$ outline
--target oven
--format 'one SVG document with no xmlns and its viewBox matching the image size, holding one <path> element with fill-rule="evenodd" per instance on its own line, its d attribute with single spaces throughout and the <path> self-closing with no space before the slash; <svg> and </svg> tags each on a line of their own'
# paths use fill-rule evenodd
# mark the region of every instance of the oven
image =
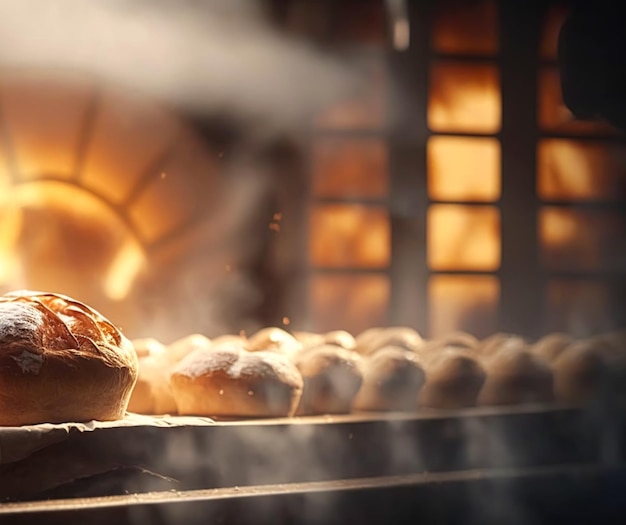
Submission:
<svg viewBox="0 0 626 525">
<path fill-rule="evenodd" d="M 514 333 L 532 341 L 554 332 L 581 338 L 624 330 L 626 149 L 623 133 L 603 120 L 577 120 L 563 102 L 558 63 L 558 33 L 573 4 L 565 1 L 441 0 L 304 0 L 183 2 L 52 2 L 34 15 L 34 1 L 4 0 L 0 16 L 0 293 L 21 289 L 49 290 L 73 296 L 100 310 L 133 339 L 153 337 L 167 344 L 187 335 L 251 334 L 268 325 L 294 331 L 357 333 L 374 326 L 408 326 L 430 340 L 463 330 L 481 339 L 496 333 Z M 373 523 L 428 522 L 467 523 L 622 522 L 624 412 L 617 402 L 613 406 L 487 407 L 413 414 L 343 415 L 216 423 L 192 418 L 139 419 L 126 426 L 81 424 L 33 435 L 18 428 L 0 430 L 0 522 L 241 523 Z"/>
</svg>

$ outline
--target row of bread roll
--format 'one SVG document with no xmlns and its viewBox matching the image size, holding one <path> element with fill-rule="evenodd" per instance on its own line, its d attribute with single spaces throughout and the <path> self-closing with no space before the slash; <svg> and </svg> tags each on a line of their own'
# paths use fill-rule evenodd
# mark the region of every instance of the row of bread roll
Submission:
<svg viewBox="0 0 626 525">
<path fill-rule="evenodd" d="M 577 342 L 564 335 L 552 334 L 531 345 L 518 335 L 498 334 L 481 341 L 466 333 L 455 333 L 436 340 L 425 341 L 412 328 L 372 328 L 355 337 L 343 330 L 322 334 L 306 332 L 289 333 L 279 328 L 266 328 L 249 337 L 228 335 L 209 340 L 195 334 L 166 347 L 153 341 L 136 341 L 140 364 L 139 379 L 129 409 L 146 413 L 178 413 L 232 418 L 347 413 L 353 411 L 415 411 L 420 407 L 451 409 L 480 405 L 509 405 L 557 401 L 578 402 L 587 400 L 600 386 L 600 368 L 613 368 L 619 362 L 616 339 L 598 338 Z"/>
</svg>

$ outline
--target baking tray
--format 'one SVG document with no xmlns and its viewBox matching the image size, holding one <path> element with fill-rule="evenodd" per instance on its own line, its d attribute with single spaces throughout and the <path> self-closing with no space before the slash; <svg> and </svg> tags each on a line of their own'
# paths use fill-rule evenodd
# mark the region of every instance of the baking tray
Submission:
<svg viewBox="0 0 626 525">
<path fill-rule="evenodd" d="M 0 505 L 0 521 L 3 525 L 38 524 L 142 525 L 148 523 L 158 525 L 232 524 L 251 523 L 255 525 L 316 524 L 336 524 L 357 523 L 361 525 L 399 523 L 494 524 L 532 525 L 546 522 L 552 525 L 559 523 L 622 524 L 626 521 L 626 501 L 623 497 L 626 480 L 626 467 L 593 464 L 507 469 L 475 470 L 459 472 L 427 473 L 377 478 L 173 492 L 155 492 L 139 495 L 127 495 L 17 503 Z"/>
<path fill-rule="evenodd" d="M 340 480 L 477 469 L 510 468 L 603 462 L 613 464 L 624 459 L 625 418 L 599 410 L 568 407 L 529 406 L 514 408 L 480 408 L 443 412 L 431 411 L 418 414 L 358 415 L 231 422 L 216 422 L 203 418 L 156 418 L 132 416 L 120 422 L 79 425 L 48 425 L 0 429 L 0 501 L 29 501 L 54 498 L 103 496 L 173 490 L 177 491 Z"/>
</svg>

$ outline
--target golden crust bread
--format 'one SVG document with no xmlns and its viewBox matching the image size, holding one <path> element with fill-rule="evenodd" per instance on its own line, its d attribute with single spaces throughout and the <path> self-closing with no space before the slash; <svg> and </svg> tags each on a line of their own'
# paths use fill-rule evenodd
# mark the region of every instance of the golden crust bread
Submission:
<svg viewBox="0 0 626 525">
<path fill-rule="evenodd" d="M 132 345 L 115 326 L 95 310 L 80 302 L 59 294 L 25 291 L 0 296 L 0 425 L 13 426 L 44 423 L 55 423 L 97 420 L 115 420 L 123 418 L 137 375 L 137 356 Z"/>
<path fill-rule="evenodd" d="M 190 354 L 177 364 L 169 378 L 179 414 L 184 415 L 195 415 L 219 418 L 259 417 L 284 417 L 293 415 L 299 403 L 303 387 L 302 376 L 290 359 L 280 353 L 268 352 L 248 352 L 239 345 L 235 344 L 214 349 L 203 349 Z"/>
</svg>

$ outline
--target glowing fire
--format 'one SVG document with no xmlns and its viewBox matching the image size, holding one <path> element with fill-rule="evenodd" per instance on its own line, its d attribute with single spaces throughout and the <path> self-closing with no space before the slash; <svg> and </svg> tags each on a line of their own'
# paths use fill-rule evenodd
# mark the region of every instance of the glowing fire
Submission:
<svg viewBox="0 0 626 525">
<path fill-rule="evenodd" d="M 146 263 L 145 255 L 141 246 L 115 212 L 95 197 L 77 187 L 58 182 L 37 182 L 24 184 L 10 189 L 5 195 L 10 195 L 11 202 L 0 207 L 2 217 L 0 235 L 0 285 L 3 289 L 20 288 L 33 288 L 50 289 L 80 297 L 87 293 L 96 284 L 111 300 L 120 300 L 126 297 L 138 275 Z"/>
</svg>

